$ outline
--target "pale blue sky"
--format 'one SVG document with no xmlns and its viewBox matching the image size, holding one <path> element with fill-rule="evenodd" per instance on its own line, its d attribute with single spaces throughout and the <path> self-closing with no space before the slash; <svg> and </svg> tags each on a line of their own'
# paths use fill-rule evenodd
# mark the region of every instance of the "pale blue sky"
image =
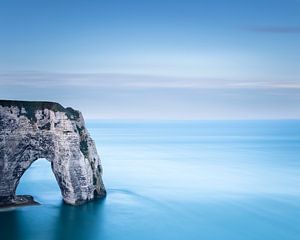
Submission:
<svg viewBox="0 0 300 240">
<path fill-rule="evenodd" d="M 205 1 L 197 0 L 153 0 L 149 1 L 133 0 L 50 1 L 30 0 L 0 0 L 0 98 L 55 101 L 80 109 L 88 118 L 127 119 L 256 119 L 279 118 L 300 118 L 300 0 L 263 0 L 243 1 L 231 0 L 227 1 L 215 0 Z"/>
</svg>

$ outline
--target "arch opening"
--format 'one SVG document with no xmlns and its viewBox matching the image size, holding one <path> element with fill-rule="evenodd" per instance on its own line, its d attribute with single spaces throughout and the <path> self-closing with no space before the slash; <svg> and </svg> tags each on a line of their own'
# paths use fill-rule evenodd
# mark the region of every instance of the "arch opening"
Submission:
<svg viewBox="0 0 300 240">
<path fill-rule="evenodd" d="M 54 203 L 60 203 L 62 198 L 61 193 L 59 186 L 52 169 L 51 162 L 44 158 L 39 158 L 32 163 L 29 168 L 25 170 L 24 174 L 21 177 L 16 190 L 16 195 L 29 195 L 33 197 L 37 202 L 42 204 L 47 203 L 45 204 Z"/>
</svg>

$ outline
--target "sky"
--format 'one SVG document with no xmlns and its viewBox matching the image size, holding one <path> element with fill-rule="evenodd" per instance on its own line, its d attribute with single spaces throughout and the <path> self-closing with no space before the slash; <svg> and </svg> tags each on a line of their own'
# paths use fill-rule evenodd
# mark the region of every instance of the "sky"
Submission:
<svg viewBox="0 0 300 240">
<path fill-rule="evenodd" d="M 92 0 L 0 0 L 0 99 L 37 100 L 55 101 L 81 110 L 87 119 L 195 120 L 208 119 L 300 119 L 300 0 L 253 0 L 249 1 L 225 0 Z"/>
</svg>

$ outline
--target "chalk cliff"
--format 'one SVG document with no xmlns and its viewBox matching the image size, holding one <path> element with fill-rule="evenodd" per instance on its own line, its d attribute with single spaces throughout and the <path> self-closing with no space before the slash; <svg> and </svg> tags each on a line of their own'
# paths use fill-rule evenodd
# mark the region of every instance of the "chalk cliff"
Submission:
<svg viewBox="0 0 300 240">
<path fill-rule="evenodd" d="M 103 197 L 106 193 L 102 178 L 102 169 L 100 160 L 94 142 L 91 138 L 86 128 L 82 114 L 78 111 L 71 108 L 64 108 L 60 104 L 52 102 L 39 102 L 17 101 L 0 100 L 0 206 L 20 205 L 33 202 L 33 198 L 29 196 L 16 196 L 15 192 L 21 177 L 34 161 L 40 158 L 44 158 L 51 162 L 52 169 L 62 193 L 63 198 L 66 203 L 74 205 L 80 204 L 98 197 Z"/>
</svg>

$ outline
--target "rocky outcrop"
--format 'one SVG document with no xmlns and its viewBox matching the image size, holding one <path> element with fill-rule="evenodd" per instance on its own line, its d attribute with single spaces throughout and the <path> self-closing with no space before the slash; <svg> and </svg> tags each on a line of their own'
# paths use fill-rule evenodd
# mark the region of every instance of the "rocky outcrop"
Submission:
<svg viewBox="0 0 300 240">
<path fill-rule="evenodd" d="M 91 138 L 86 128 L 82 114 L 78 111 L 68 108 L 64 108 L 60 104 L 52 102 L 37 102 L 0 100 L 0 206 L 18 205 L 25 203 L 32 202 L 30 196 L 16 196 L 15 192 L 21 177 L 34 161 L 40 158 L 44 158 L 51 162 L 52 169 L 62 193 L 63 198 L 66 203 L 74 205 L 80 204 L 98 197 L 103 197 L 106 193 L 102 179 L 102 169 L 100 160 L 94 142 Z"/>
</svg>

